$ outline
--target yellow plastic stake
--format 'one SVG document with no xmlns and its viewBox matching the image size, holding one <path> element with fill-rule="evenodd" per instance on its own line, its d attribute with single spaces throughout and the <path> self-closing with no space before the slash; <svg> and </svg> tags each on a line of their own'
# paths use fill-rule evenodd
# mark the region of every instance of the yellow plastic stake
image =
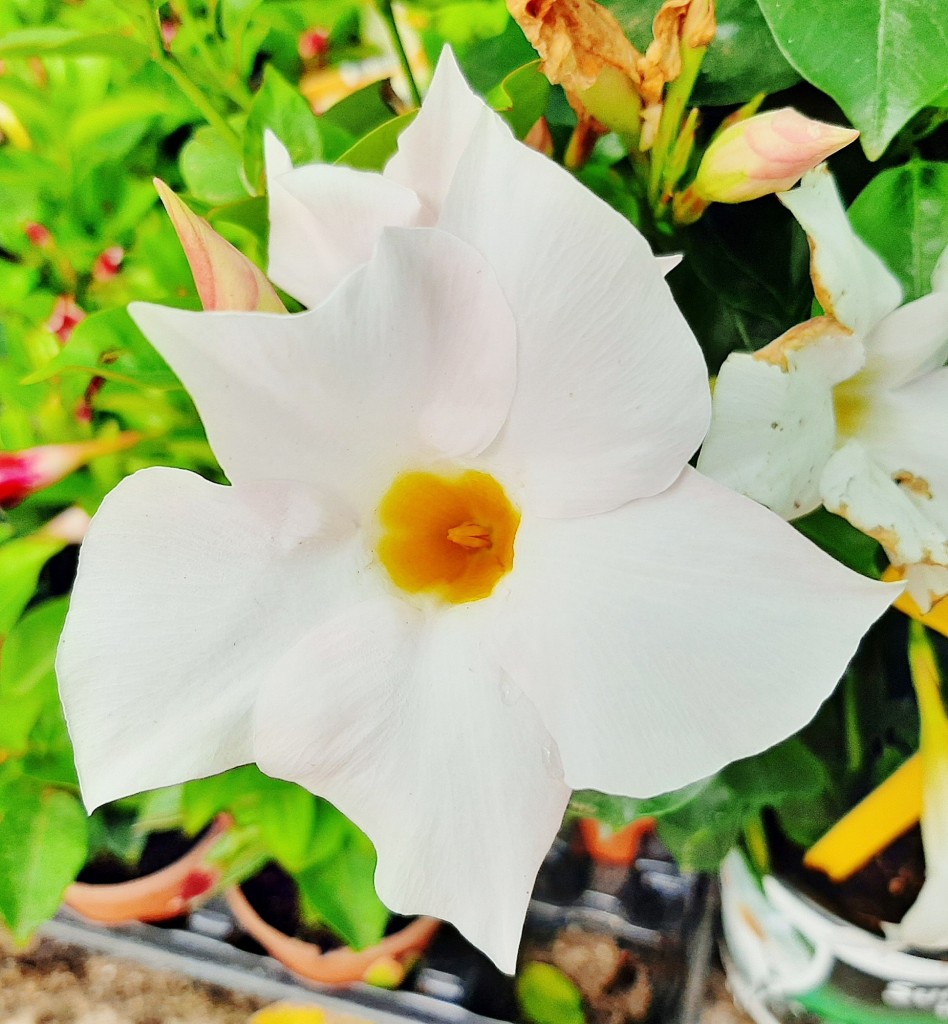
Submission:
<svg viewBox="0 0 948 1024">
<path fill-rule="evenodd" d="M 915 754 L 884 782 L 867 796 L 824 835 L 805 855 L 804 864 L 810 868 L 823 871 L 835 882 L 843 881 L 866 864 L 893 841 L 920 820 L 922 809 L 922 762 L 919 754 Z"/>
</svg>

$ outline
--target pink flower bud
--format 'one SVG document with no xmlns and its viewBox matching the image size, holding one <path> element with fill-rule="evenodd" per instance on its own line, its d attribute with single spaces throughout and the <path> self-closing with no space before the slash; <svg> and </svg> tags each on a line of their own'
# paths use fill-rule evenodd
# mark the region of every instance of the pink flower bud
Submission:
<svg viewBox="0 0 948 1024">
<path fill-rule="evenodd" d="M 303 32 L 300 36 L 298 42 L 298 50 L 300 57 L 304 60 L 317 60 L 325 56 L 329 49 L 329 32 L 323 27 L 313 27 Z"/>
<path fill-rule="evenodd" d="M 137 442 L 139 435 L 131 432 L 127 432 L 112 437 L 83 442 L 44 445 L 12 452 L 0 452 L 0 508 L 13 508 L 34 493 L 57 482 L 96 457 L 124 449 Z"/>
<path fill-rule="evenodd" d="M 52 313 L 46 324 L 47 329 L 58 336 L 62 345 L 67 343 L 75 326 L 86 317 L 86 313 L 75 302 L 74 298 L 70 295 L 60 295 L 57 300 Z"/>
<path fill-rule="evenodd" d="M 110 280 L 116 276 L 123 261 L 125 253 L 123 247 L 115 245 L 106 249 L 98 256 L 93 267 L 92 274 L 93 278 L 98 281 L 105 281 Z"/>
<path fill-rule="evenodd" d="M 50 247 L 54 241 L 51 232 L 43 225 L 37 222 L 29 221 L 24 228 L 24 232 L 31 244 L 39 248 L 44 249 Z"/>
<path fill-rule="evenodd" d="M 753 116 L 728 126 L 714 139 L 704 154 L 692 189 L 702 199 L 709 202 L 737 203 L 789 189 L 808 171 L 857 138 L 858 131 L 811 120 L 790 107 Z"/>
</svg>

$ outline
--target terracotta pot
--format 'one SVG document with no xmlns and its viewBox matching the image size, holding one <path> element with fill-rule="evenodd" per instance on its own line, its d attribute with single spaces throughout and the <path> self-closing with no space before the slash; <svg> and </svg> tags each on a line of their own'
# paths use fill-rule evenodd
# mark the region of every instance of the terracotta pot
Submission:
<svg viewBox="0 0 948 1024">
<path fill-rule="evenodd" d="M 732 850 L 721 869 L 722 914 L 724 935 L 723 958 L 734 997 L 758 1024 L 789 1024 L 802 1020 L 834 1024 L 938 1024 L 948 1019 L 948 961 L 911 954 L 848 922 L 807 897 L 784 880 L 768 875 L 759 883 L 741 854 Z"/>
<path fill-rule="evenodd" d="M 634 862 L 643 838 L 654 831 L 656 822 L 654 818 L 645 817 L 638 819 L 616 832 L 594 818 L 580 818 L 578 824 L 580 834 L 587 851 L 592 858 L 598 862 L 616 866 L 628 866 Z"/>
<path fill-rule="evenodd" d="M 365 980 L 383 980 L 390 984 L 398 984 L 408 964 L 430 944 L 441 922 L 432 918 L 420 917 L 399 931 L 384 938 L 375 946 L 359 951 L 344 946 L 324 953 L 317 945 L 285 934 L 262 919 L 239 887 L 233 887 L 225 894 L 234 915 L 243 928 L 273 957 L 294 973 L 307 980 L 329 985 L 343 985 Z"/>
<path fill-rule="evenodd" d="M 72 883 L 67 889 L 64 898 L 65 904 L 89 920 L 107 924 L 119 924 L 134 921 L 159 921 L 186 914 L 211 896 L 221 879 L 221 869 L 210 860 L 211 853 L 233 824 L 229 815 L 221 814 L 215 820 L 207 832 L 195 846 L 175 862 L 162 869 L 131 881 L 109 884 Z"/>
</svg>

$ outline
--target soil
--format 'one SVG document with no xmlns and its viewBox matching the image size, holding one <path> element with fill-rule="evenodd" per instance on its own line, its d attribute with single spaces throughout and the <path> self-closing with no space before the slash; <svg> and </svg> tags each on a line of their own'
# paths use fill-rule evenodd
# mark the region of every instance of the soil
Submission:
<svg viewBox="0 0 948 1024">
<path fill-rule="evenodd" d="M 265 1004 L 261 1000 L 191 981 L 174 974 L 154 971 L 43 938 L 31 951 L 17 955 L 0 953 L 0 1024 L 246 1024 L 251 1015 Z"/>
<path fill-rule="evenodd" d="M 30 952 L 17 955 L 0 953 L 0 1024 L 247 1024 L 253 1013 L 264 1005 L 260 1000 L 188 980 L 175 974 L 159 972 L 43 938 Z M 734 1008 L 719 972 L 711 978 L 707 1006 L 700 1024 L 751 1024 L 748 1018 Z"/>
</svg>

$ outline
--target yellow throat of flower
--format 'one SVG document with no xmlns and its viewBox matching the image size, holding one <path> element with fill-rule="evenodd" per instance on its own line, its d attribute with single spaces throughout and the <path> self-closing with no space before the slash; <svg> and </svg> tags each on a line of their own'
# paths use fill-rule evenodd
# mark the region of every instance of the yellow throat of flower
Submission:
<svg viewBox="0 0 948 1024">
<path fill-rule="evenodd" d="M 869 411 L 868 381 L 864 373 L 858 373 L 833 387 L 833 403 L 838 435 L 845 438 L 852 438 L 859 433 Z"/>
<path fill-rule="evenodd" d="M 378 512 L 382 533 L 376 552 L 395 584 L 410 594 L 430 594 L 454 605 L 486 598 L 513 565 L 514 541 L 521 517 L 493 476 L 475 471 L 465 471 L 453 477 L 418 471 L 399 475 L 381 501 Z"/>
</svg>

